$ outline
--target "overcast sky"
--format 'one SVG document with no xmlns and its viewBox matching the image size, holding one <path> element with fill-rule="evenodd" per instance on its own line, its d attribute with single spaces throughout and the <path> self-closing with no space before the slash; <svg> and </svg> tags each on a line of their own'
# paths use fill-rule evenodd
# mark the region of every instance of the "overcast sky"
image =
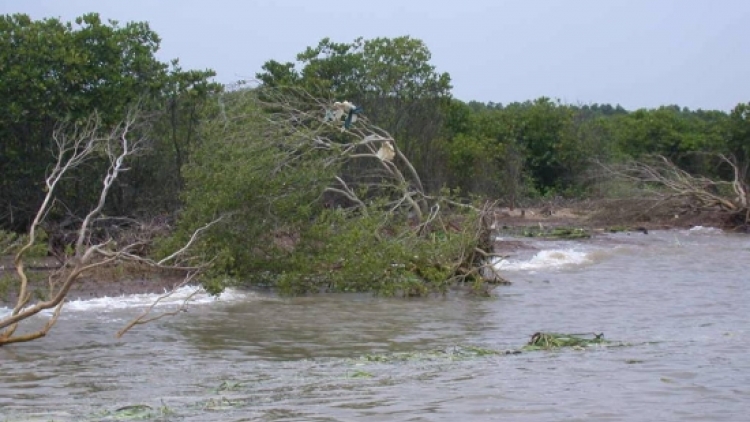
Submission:
<svg viewBox="0 0 750 422">
<path fill-rule="evenodd" d="M 163 40 L 159 59 L 179 58 L 184 68 L 212 68 L 218 72 L 218 80 L 225 83 L 254 76 L 266 60 L 291 61 L 298 52 L 328 36 L 338 42 L 348 42 L 359 36 L 367 37 L 408 35 L 424 40 L 432 53 L 435 66 L 451 74 L 457 99 L 508 103 L 548 96 L 569 103 L 618 103 L 629 109 L 674 104 L 695 108 L 729 110 L 740 102 L 750 102 L 750 0 L 460 0 L 358 0 L 354 1 L 312 0 L 182 0 L 178 1 L 134 0 L 0 0 L 0 13 L 27 13 L 33 18 L 56 17 L 68 20 L 87 12 L 98 12 L 106 19 L 148 21 Z"/>
</svg>

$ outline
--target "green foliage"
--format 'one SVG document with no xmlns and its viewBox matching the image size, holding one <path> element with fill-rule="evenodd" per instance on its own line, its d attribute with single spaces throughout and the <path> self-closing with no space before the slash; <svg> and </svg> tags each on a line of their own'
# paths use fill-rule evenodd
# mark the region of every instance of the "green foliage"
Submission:
<svg viewBox="0 0 750 422">
<path fill-rule="evenodd" d="M 158 49 L 160 40 L 146 23 L 129 23 L 122 28 L 115 20 L 104 24 L 97 14 L 87 14 L 76 19 L 75 24 L 63 23 L 56 19 L 31 20 L 27 15 L 4 15 L 0 20 L 0 37 L 2 60 L 0 87 L 2 94 L 3 119 L 8 122 L 38 121 L 68 117 L 75 119 L 85 118 L 93 110 L 99 110 L 112 118 L 126 111 L 124 107 L 144 94 L 153 93 L 159 89 L 159 77 L 165 73 L 165 65 L 154 59 L 153 55 Z"/>
<path fill-rule="evenodd" d="M 21 14 L 0 16 L 0 120 L 0 136 L 3 140 L 0 153 L 0 162 L 4 175 L 0 184 L 0 195 L 5 203 L 4 209 L 15 209 L 15 220 L 25 226 L 38 201 L 29 199 L 41 196 L 40 184 L 53 157 L 49 153 L 52 130 L 61 121 L 77 121 L 84 118 L 97 109 L 109 124 L 120 118 L 127 105 L 143 95 L 153 94 L 157 86 L 153 86 L 155 75 L 164 71 L 163 66 L 152 57 L 158 47 L 159 39 L 145 23 L 133 23 L 120 28 L 115 22 L 103 23 L 97 14 L 89 14 L 76 19 L 75 25 L 54 19 L 35 21 Z M 82 200 L 89 200 L 88 190 L 80 183 L 75 191 Z"/>
<path fill-rule="evenodd" d="M 314 291 L 372 291 L 386 295 L 421 295 L 446 288 L 464 252 L 476 239 L 477 215 L 464 208 L 451 211 L 451 218 L 459 219 L 466 231 L 448 230 L 442 214 L 423 227 L 412 227 L 408 216 L 393 209 L 393 194 L 401 195 L 396 186 L 383 183 L 382 176 L 365 177 L 359 193 L 365 201 L 355 208 L 325 207 L 324 192 L 343 170 L 342 164 L 351 162 L 335 142 L 330 148 L 319 148 L 320 136 L 340 136 L 338 129 L 307 120 L 306 114 L 296 114 L 291 119 L 259 98 L 259 91 L 239 90 L 221 96 L 221 106 L 202 127 L 201 136 L 203 140 L 184 169 L 187 187 L 184 196 L 185 206 L 175 235 L 161 242 L 160 248 L 164 254 L 189 238 L 195 230 L 214 218 L 221 217 L 221 221 L 202 234 L 196 251 L 202 260 L 212 260 L 212 269 L 203 282 L 215 293 L 230 282 L 278 286 L 286 294 L 299 294 Z M 287 106 L 297 111 L 304 105 Z"/>
<path fill-rule="evenodd" d="M 347 378 L 372 378 L 373 374 L 369 372 L 361 370 L 355 370 L 350 373 L 348 371 L 347 375 Z"/>
<path fill-rule="evenodd" d="M 430 63 L 431 53 L 423 41 L 407 36 L 391 38 L 357 39 L 350 43 L 337 43 L 328 38 L 298 54 L 295 62 L 282 63 L 272 60 L 265 63 L 262 71 L 256 75 L 266 88 L 292 87 L 300 88 L 314 97 L 326 99 L 330 102 L 348 100 L 364 108 L 368 119 L 394 136 L 404 154 L 410 157 L 418 173 L 431 174 L 425 181 L 427 190 L 436 193 L 444 184 L 445 175 L 437 173 L 444 167 L 445 157 L 444 144 L 440 136 L 443 115 L 450 103 L 451 80 L 449 74 L 440 72 Z"/>
<path fill-rule="evenodd" d="M 721 153 L 748 156 L 742 145 L 748 145 L 745 108 L 740 104 L 731 116 L 719 111 L 692 111 L 674 106 L 629 112 L 619 107 L 598 104 L 581 106 L 567 105 L 543 97 L 536 100 L 506 105 L 456 102 L 449 107 L 443 133 L 447 138 L 451 186 L 461 187 L 462 191 L 504 197 L 512 203 L 514 198 L 533 195 L 552 196 L 561 194 L 579 196 L 587 192 L 594 161 L 607 162 L 635 159 L 654 154 L 667 156 L 685 170 L 702 175 L 717 176 L 717 161 L 705 153 Z M 534 186 L 529 190 L 528 181 Z"/>
<path fill-rule="evenodd" d="M 322 208 L 325 191 L 337 175 L 348 181 L 373 165 L 337 159 L 338 150 L 317 148 L 310 142 L 319 130 L 307 120 L 281 126 L 273 117 L 276 110 L 258 105 L 274 90 L 293 102 L 303 95 L 328 102 L 348 100 L 364 107 L 364 119 L 392 134 L 398 148 L 412 163 L 425 193 L 436 194 L 446 187 L 454 196 L 502 198 L 512 207 L 527 198 L 596 194 L 589 179 L 594 161 L 612 162 L 662 153 L 690 172 L 728 177 L 729 167 L 706 157 L 703 151 L 736 156 L 745 172 L 750 161 L 750 103 L 738 105 L 731 113 L 665 107 L 631 112 L 609 104 L 569 105 L 545 97 L 513 104 L 464 102 L 451 98 L 451 76 L 437 70 L 425 42 L 408 36 L 364 39 L 341 43 L 325 38 L 287 62 L 268 60 L 257 75 L 262 87 L 225 92 L 223 87 L 211 81 L 213 70 L 183 70 L 176 59 L 166 64 L 156 59 L 161 39 L 145 22 L 103 22 L 96 13 L 85 15 L 68 24 L 55 19 L 35 20 L 20 14 L 0 18 L 0 166 L 4 177 L 0 181 L 0 227 L 17 231 L 25 230 L 43 194 L 41 182 L 50 163 L 50 139 L 55 127 L 64 122 L 75 124 L 96 109 L 106 123 L 116 122 L 133 102 L 139 102 L 151 118 L 134 130 L 149 139 L 147 152 L 137 157 L 112 191 L 106 212 L 115 215 L 169 215 L 180 209 L 178 229 L 172 236 L 157 241 L 162 257 L 207 222 L 220 216 L 222 221 L 203 233 L 193 260 L 211 259 L 212 269 L 203 282 L 213 293 L 237 281 L 278 285 L 291 292 L 372 290 L 385 294 L 413 294 L 442 289 L 458 252 L 472 236 L 444 231 L 416 232 L 404 217 L 384 211 L 392 191 L 374 187 L 374 180 L 361 185 L 367 204 L 356 212 Z M 56 199 L 66 206 L 51 210 L 51 221 L 87 211 L 98 193 L 107 161 L 96 159 L 72 174 Z M 0 235 L 0 245 L 6 252 L 18 238 Z M 46 242 L 40 238 L 31 254 L 46 255 Z M 346 134 L 334 134 L 335 141 L 350 142 Z"/>
<path fill-rule="evenodd" d="M 0 256 L 10 254 L 14 254 L 17 250 L 21 246 L 23 242 L 23 238 L 19 235 L 17 233 L 0 230 Z"/>
<path fill-rule="evenodd" d="M 150 140 L 148 151 L 134 160 L 131 171 L 123 174 L 122 185 L 128 186 L 127 195 L 119 205 L 118 214 L 127 214 L 136 210 L 153 215 L 174 212 L 180 205 L 180 195 L 184 184 L 182 169 L 200 142 L 200 127 L 206 114 L 210 112 L 216 95 L 223 91 L 223 85 L 209 81 L 215 74 L 210 70 L 183 70 L 177 60 L 173 60 L 159 96 L 152 105 L 156 117 L 149 127 L 148 136 Z"/>
<path fill-rule="evenodd" d="M 14 232 L 11 232 L 0 230 L 0 256 L 5 255 L 15 255 L 28 241 L 28 235 L 20 235 Z M 37 230 L 35 242 L 25 253 L 24 257 L 33 258 L 40 258 L 48 256 L 49 251 L 48 244 L 48 234 L 41 228 Z"/>
<path fill-rule="evenodd" d="M 385 295 L 423 296 L 431 292 L 444 292 L 450 285 L 456 266 L 461 263 L 462 253 L 476 240 L 470 231 L 454 231 L 438 225 L 428 233 L 420 232 L 409 225 L 408 221 L 401 220 L 375 205 L 367 209 L 367 215 L 353 217 L 343 210 L 327 210 L 320 214 L 313 223 L 302 231 L 299 244 L 285 263 L 285 269 L 279 280 L 279 286 L 284 292 L 295 294 L 325 290 L 333 292 L 355 292 L 370 291 Z M 474 227 L 477 216 L 472 213 L 459 216 L 466 227 Z"/>
<path fill-rule="evenodd" d="M 54 157 L 51 153 L 53 130 L 63 123 L 76 124 L 97 111 L 105 127 L 120 121 L 128 108 L 137 102 L 144 109 L 157 115 L 166 108 L 172 134 L 166 138 L 166 130 L 152 133 L 154 152 L 164 152 L 162 139 L 170 142 L 167 157 L 174 157 L 174 164 L 166 168 L 156 160 L 135 167 L 141 170 L 150 165 L 150 171 L 134 172 L 124 177 L 108 204 L 117 215 L 133 209 L 136 196 L 152 183 L 164 185 L 165 177 L 156 177 L 159 168 L 175 173 L 184 160 L 185 139 L 192 135 L 198 116 L 195 98 L 204 98 L 217 87 L 207 82 L 213 71 L 183 71 L 174 60 L 171 65 L 159 61 L 156 56 L 161 40 L 146 22 L 132 22 L 122 25 L 115 21 L 102 22 L 98 14 L 90 13 L 66 23 L 54 18 L 35 20 L 22 14 L 0 16 L 0 140 L 0 166 L 3 176 L 0 180 L 0 209 L 9 214 L 0 215 L 0 227 L 20 231 L 26 229 L 43 195 L 42 182 Z M 102 159 L 91 161 L 88 167 L 71 173 L 71 182 L 60 188 L 58 200 L 64 202 L 66 211 L 75 214 L 85 213 L 98 196 L 101 176 L 106 169 L 106 161 Z"/>
<path fill-rule="evenodd" d="M 18 281 L 16 272 L 10 273 L 1 272 L 0 275 L 0 300 L 4 301 L 8 301 L 8 294 L 12 291 L 14 291 Z"/>
<path fill-rule="evenodd" d="M 688 172 L 715 176 L 713 162 L 699 153 L 719 153 L 726 152 L 726 135 L 728 119 L 726 114 L 718 111 L 691 111 L 674 106 L 669 106 L 651 110 L 641 109 L 630 113 L 618 115 L 610 121 L 610 132 L 617 149 L 625 156 L 636 159 L 655 154 L 666 156 Z"/>
<path fill-rule="evenodd" d="M 515 349 L 499 350 L 469 345 L 458 345 L 443 349 L 412 352 L 403 352 L 379 354 L 368 354 L 352 360 L 353 364 L 359 366 L 369 363 L 384 363 L 389 364 L 407 362 L 442 361 L 461 361 L 491 356 L 512 355 L 541 350 L 554 350 L 562 348 L 570 348 L 581 350 L 587 347 L 597 346 L 602 347 L 621 347 L 631 345 L 626 343 L 613 343 L 604 339 L 603 334 L 567 334 L 538 332 L 531 336 L 531 340 L 523 347 Z"/>
<path fill-rule="evenodd" d="M 575 135 L 574 110 L 570 107 L 553 102 L 547 98 L 541 98 L 533 102 L 515 103 L 505 107 L 488 107 L 462 108 L 454 105 L 451 111 L 448 131 L 450 138 L 449 146 L 450 164 L 454 183 L 465 191 L 508 197 L 512 203 L 516 198 L 528 195 L 532 191 L 544 192 L 569 186 L 575 174 L 585 167 L 594 154 L 595 147 L 581 143 Z M 533 186 L 530 190 L 529 181 Z"/>
<path fill-rule="evenodd" d="M 734 156 L 746 173 L 750 165 L 750 102 L 743 104 L 738 104 L 731 112 L 729 117 L 727 133 L 727 153 Z M 746 178 L 750 175 L 746 174 Z"/>
<path fill-rule="evenodd" d="M 323 161 L 325 157 L 295 136 L 269 123 L 259 106 L 255 92 L 245 90 L 226 94 L 222 98 L 222 107 L 204 125 L 200 135 L 204 140 L 194 151 L 191 161 L 184 168 L 186 188 L 183 198 L 185 204 L 175 236 L 160 242 L 159 249 L 163 251 L 173 250 L 176 245 L 187 240 L 193 231 L 214 218 L 222 217 L 222 221 L 203 234 L 198 250 L 202 257 L 212 259 L 214 272 L 231 278 L 255 273 L 261 262 L 271 267 L 278 265 L 277 258 L 284 255 L 287 244 L 310 218 L 313 204 L 318 199 L 327 183 L 331 181 L 337 166 L 326 166 Z M 214 278 L 214 283 L 223 284 L 220 279 Z"/>
<path fill-rule="evenodd" d="M 337 43 L 328 38 L 324 38 L 314 47 L 309 47 L 296 56 L 297 63 L 290 62 L 282 63 L 272 60 L 265 63 L 256 77 L 265 85 L 271 87 L 296 86 L 303 88 L 314 97 L 359 100 L 384 97 L 409 98 L 437 97 L 450 95 L 450 76 L 446 73 L 437 73 L 434 66 L 430 64 L 431 54 L 423 41 L 407 36 L 392 38 L 376 38 L 366 40 L 360 37 L 349 43 Z"/>
</svg>

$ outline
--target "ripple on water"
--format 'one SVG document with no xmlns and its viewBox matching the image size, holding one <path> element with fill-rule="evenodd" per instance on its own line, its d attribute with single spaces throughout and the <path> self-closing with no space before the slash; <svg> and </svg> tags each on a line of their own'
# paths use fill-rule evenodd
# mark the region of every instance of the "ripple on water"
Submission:
<svg viewBox="0 0 750 422">
<path fill-rule="evenodd" d="M 384 299 L 358 295 L 287 299 L 265 298 L 241 291 L 220 301 L 205 300 L 178 317 L 135 328 L 120 341 L 113 334 L 148 302 L 141 296 L 82 302 L 70 306 L 51 335 L 35 343 L 0 349 L 0 420 L 106 420 L 113 410 L 129 404 L 147 404 L 157 409 L 167 405 L 175 419 L 186 421 L 225 420 L 381 420 L 582 420 L 623 421 L 744 420 L 750 398 L 750 366 L 744 342 L 749 333 L 750 297 L 747 276 L 747 238 L 701 229 L 637 236 L 615 235 L 574 243 L 542 243 L 500 266 L 514 285 L 497 289 L 497 300 L 481 300 L 455 296 L 425 300 Z M 436 359 L 390 362 L 365 362 L 352 359 L 367 354 L 431 351 L 464 344 L 503 349 L 520 347 L 535 331 L 604 332 L 608 339 L 633 343 L 630 347 L 488 356 L 468 360 Z"/>
</svg>

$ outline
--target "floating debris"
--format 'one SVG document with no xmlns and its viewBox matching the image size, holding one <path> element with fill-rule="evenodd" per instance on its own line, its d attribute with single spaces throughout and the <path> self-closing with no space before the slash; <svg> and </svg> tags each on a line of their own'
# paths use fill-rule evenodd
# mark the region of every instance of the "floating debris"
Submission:
<svg viewBox="0 0 750 422">
<path fill-rule="evenodd" d="M 343 131 L 350 128 L 352 124 L 357 121 L 357 115 L 361 114 L 363 110 L 362 107 L 357 106 L 348 101 L 338 102 L 338 101 L 333 104 L 331 109 L 326 110 L 323 121 L 327 122 L 331 121 L 339 123 L 342 117 L 346 117 L 344 123 L 341 129 Z"/>
<path fill-rule="evenodd" d="M 536 332 L 532 335 L 529 342 L 521 348 L 501 350 L 474 346 L 457 346 L 441 349 L 417 352 L 404 352 L 364 355 L 354 360 L 354 364 L 375 363 L 420 362 L 431 361 L 457 361 L 490 356 L 513 355 L 534 351 L 567 348 L 579 350 L 594 346 L 603 346 L 612 347 L 630 345 L 626 343 L 613 343 L 604 339 L 604 333 L 568 334 Z"/>
<path fill-rule="evenodd" d="M 113 420 L 117 421 L 138 420 L 145 420 L 160 416 L 163 412 L 159 409 L 155 409 L 149 405 L 141 404 L 137 404 L 133 405 L 129 405 L 118 408 L 113 411 L 106 411 L 97 415 L 102 420 L 108 421 Z"/>
<path fill-rule="evenodd" d="M 347 374 L 348 379 L 349 378 L 372 378 L 373 374 L 369 372 L 361 370 L 357 370 Z"/>
<path fill-rule="evenodd" d="M 243 387 L 244 383 L 240 382 L 223 381 L 218 387 L 219 388 L 214 389 L 215 392 L 236 391 L 240 390 Z"/>
<path fill-rule="evenodd" d="M 570 334 L 550 333 L 538 332 L 533 334 L 529 342 L 522 348 L 526 351 L 539 350 L 547 350 L 567 347 L 574 348 L 583 348 L 591 346 L 604 344 L 609 342 L 603 338 L 603 333 L 598 334 L 594 333 L 578 334 Z"/>
<path fill-rule="evenodd" d="M 382 145 L 376 154 L 379 159 L 383 161 L 392 161 L 395 156 L 395 149 L 390 141 L 384 141 Z"/>
<path fill-rule="evenodd" d="M 240 407 L 247 405 L 247 401 L 243 400 L 231 400 L 225 397 L 218 398 L 211 398 L 207 400 L 200 405 L 203 410 L 214 411 L 222 411 L 234 409 Z"/>
<path fill-rule="evenodd" d="M 502 351 L 472 346 L 456 346 L 448 348 L 416 352 L 404 352 L 380 354 L 368 354 L 356 359 L 356 363 L 369 362 L 389 363 L 402 362 L 415 362 L 453 360 L 463 360 L 490 355 L 497 355 L 506 354 L 506 351 Z"/>
</svg>

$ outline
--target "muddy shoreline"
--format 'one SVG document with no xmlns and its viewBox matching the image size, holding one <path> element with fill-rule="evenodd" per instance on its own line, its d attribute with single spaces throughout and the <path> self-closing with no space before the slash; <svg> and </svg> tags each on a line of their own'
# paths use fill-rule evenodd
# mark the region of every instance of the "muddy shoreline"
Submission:
<svg viewBox="0 0 750 422">
<path fill-rule="evenodd" d="M 168 292 L 183 283 L 183 277 L 173 272 L 138 271 L 119 267 L 102 268 L 94 274 L 77 280 L 66 297 L 66 301 L 84 300 L 102 297 L 116 297 L 135 294 L 156 294 Z M 53 258 L 36 258 L 30 260 L 26 265 L 30 291 L 38 297 L 43 296 L 49 291 L 47 277 L 50 272 L 59 267 L 59 263 Z M 0 306 L 14 305 L 17 297 L 17 284 L 5 286 L 8 277 L 14 276 L 13 257 L 0 257 Z"/>
<path fill-rule="evenodd" d="M 698 226 L 720 227 L 720 222 L 715 216 L 707 214 L 656 219 L 629 224 L 615 225 L 592 221 L 588 213 L 574 208 L 562 208 L 549 213 L 542 209 L 511 210 L 499 209 L 495 216 L 495 231 L 507 234 L 495 244 L 495 252 L 508 257 L 531 247 L 524 241 L 522 236 L 512 237 L 527 228 L 550 230 L 565 228 L 584 231 L 594 237 L 598 233 L 617 231 L 628 231 L 636 233 L 646 234 L 650 231 L 688 228 Z M 66 300 L 83 300 L 101 297 L 116 297 L 135 294 L 157 294 L 169 291 L 182 283 L 183 277 L 179 274 L 132 269 L 113 268 L 100 269 L 97 273 L 77 281 L 69 293 Z M 31 291 L 42 294 L 48 290 L 46 275 L 60 264 L 54 258 L 30 259 L 26 264 L 29 273 Z M 15 272 L 12 257 L 0 257 L 0 307 L 15 303 L 15 286 L 7 284 L 7 279 Z M 556 239 L 564 240 L 565 236 Z"/>
</svg>

